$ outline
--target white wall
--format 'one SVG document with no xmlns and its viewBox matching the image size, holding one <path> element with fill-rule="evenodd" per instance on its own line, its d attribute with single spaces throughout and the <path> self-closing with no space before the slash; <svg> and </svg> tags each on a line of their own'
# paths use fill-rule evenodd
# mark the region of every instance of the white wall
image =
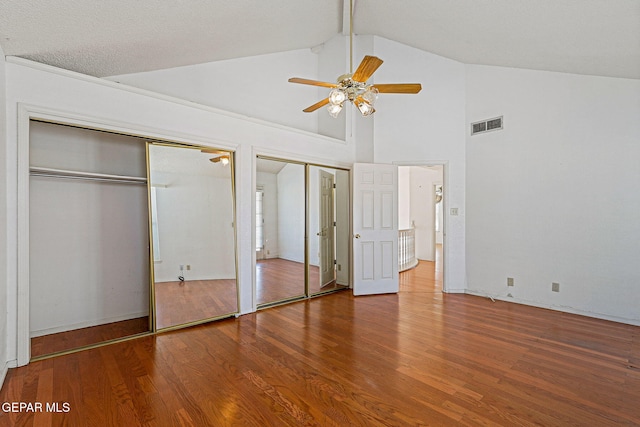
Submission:
<svg viewBox="0 0 640 427">
<path fill-rule="evenodd" d="M 417 164 L 444 163 L 445 207 L 447 214 L 445 221 L 447 239 L 444 250 L 444 287 L 447 292 L 463 292 L 466 286 L 465 255 L 465 66 L 460 63 L 375 36 L 374 42 L 375 52 L 384 62 L 375 74 L 375 83 L 421 83 L 424 89 L 417 95 L 381 94 L 376 104 L 376 112 L 373 116 L 375 127 L 375 163 Z M 459 216 L 447 215 L 453 207 L 458 208 Z"/>
<path fill-rule="evenodd" d="M 8 319 L 7 358 L 15 362 L 19 354 L 16 342 L 22 349 L 29 344 L 18 338 L 24 336 L 24 331 L 18 329 L 20 316 L 15 301 L 24 301 L 18 297 L 18 278 L 29 274 L 22 271 L 18 275 L 18 241 L 25 237 L 18 233 L 18 209 L 23 210 L 28 203 L 17 196 L 18 178 L 25 180 L 24 156 L 18 158 L 18 152 L 25 153 L 24 141 L 19 142 L 18 126 L 23 126 L 24 118 L 18 119 L 19 107 L 35 116 L 55 116 L 57 120 L 86 124 L 90 126 L 112 128 L 127 132 L 236 150 L 237 231 L 239 247 L 239 276 L 241 314 L 253 311 L 252 273 L 252 261 L 255 250 L 252 243 L 255 187 L 253 162 L 257 152 L 284 153 L 291 158 L 298 158 L 328 164 L 348 164 L 354 161 L 354 144 L 258 120 L 249 119 L 230 113 L 138 90 L 129 89 L 121 85 L 41 65 L 12 57 L 7 64 L 7 108 L 8 126 L 6 156 L 8 199 L 7 209 L 3 213 L 7 219 L 7 239 L 5 248 L 7 261 L 7 277 Z"/>
<path fill-rule="evenodd" d="M 5 57 L 1 48 L 0 50 L 0 159 L 4 159 L 0 163 L 0 386 L 4 379 L 8 368 L 7 363 L 10 358 L 8 355 L 9 341 L 8 343 L 9 335 L 7 327 L 8 317 L 8 306 L 7 289 L 9 274 L 7 267 L 7 228 L 9 225 L 7 221 L 7 177 L 6 173 L 7 167 L 7 163 L 11 161 L 7 153 L 7 131 L 6 98 Z"/>
<path fill-rule="evenodd" d="M 298 50 L 180 67 L 162 70 L 108 77 L 110 80 L 172 96 L 244 115 L 316 133 L 318 129 L 318 113 L 303 113 L 303 109 L 319 101 L 317 88 L 312 86 L 289 83 L 288 78 L 299 77 L 313 79 L 317 77 L 318 57 L 308 49 Z M 330 137 L 336 134 L 332 131 Z"/>
<path fill-rule="evenodd" d="M 304 253 L 305 217 L 305 167 L 302 165 L 289 163 L 277 174 L 278 196 L 278 227 L 279 257 L 287 260 L 304 263 Z"/>
<path fill-rule="evenodd" d="M 640 239 L 640 190 L 640 81 L 483 66 L 467 66 L 467 133 L 470 122 L 504 115 L 504 130 L 467 137 L 467 267 L 469 291 L 478 294 L 636 324 L 640 324 L 640 275 L 637 265 L 638 243 Z M 560 282 L 560 293 L 551 292 L 551 282 Z M 506 277 L 514 278 L 516 286 L 506 287 Z"/>
</svg>

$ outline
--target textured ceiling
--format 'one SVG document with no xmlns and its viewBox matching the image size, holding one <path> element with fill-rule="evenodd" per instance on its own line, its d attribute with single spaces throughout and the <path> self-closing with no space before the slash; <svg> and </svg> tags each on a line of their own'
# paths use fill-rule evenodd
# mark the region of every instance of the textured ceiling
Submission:
<svg viewBox="0 0 640 427">
<path fill-rule="evenodd" d="M 343 30 L 343 0 L 72 0 L 0 0 L 0 45 L 5 53 L 100 77 L 152 70 L 311 47 L 322 44 Z M 376 35 L 465 63 L 492 65 L 640 79 L 640 0 L 356 0 L 354 12 L 354 30 L 355 34 Z"/>
</svg>

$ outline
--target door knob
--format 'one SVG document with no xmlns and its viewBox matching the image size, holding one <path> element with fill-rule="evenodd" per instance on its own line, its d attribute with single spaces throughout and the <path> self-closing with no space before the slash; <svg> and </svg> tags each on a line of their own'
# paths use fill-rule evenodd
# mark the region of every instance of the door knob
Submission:
<svg viewBox="0 0 640 427">
<path fill-rule="evenodd" d="M 359 239 L 361 237 L 360 234 L 355 234 L 354 238 L 355 237 L 357 239 Z"/>
</svg>

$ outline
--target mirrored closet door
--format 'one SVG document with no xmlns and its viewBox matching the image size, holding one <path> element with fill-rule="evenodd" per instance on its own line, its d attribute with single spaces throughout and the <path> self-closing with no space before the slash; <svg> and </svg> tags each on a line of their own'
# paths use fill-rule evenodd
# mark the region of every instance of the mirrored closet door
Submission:
<svg viewBox="0 0 640 427">
<path fill-rule="evenodd" d="M 256 297 L 257 306 L 264 306 L 305 297 L 305 165 L 299 163 L 268 159 L 258 158 L 256 169 Z"/>
<path fill-rule="evenodd" d="M 350 283 L 350 183 L 348 170 L 268 158 L 258 157 L 256 161 L 256 302 L 260 308 L 348 288 Z"/>
<path fill-rule="evenodd" d="M 149 166 L 149 196 L 151 208 L 151 223 L 154 295 L 157 330 L 189 325 L 230 315 L 238 312 L 238 298 L 236 282 L 236 264 L 233 173 L 233 155 L 229 152 L 212 149 L 150 142 L 148 146 Z"/>
</svg>

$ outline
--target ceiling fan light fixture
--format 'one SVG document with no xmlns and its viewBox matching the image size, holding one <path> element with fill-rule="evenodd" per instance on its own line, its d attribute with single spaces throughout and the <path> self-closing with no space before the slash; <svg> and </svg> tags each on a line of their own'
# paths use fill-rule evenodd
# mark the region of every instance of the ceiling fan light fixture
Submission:
<svg viewBox="0 0 640 427">
<path fill-rule="evenodd" d="M 361 96 L 354 101 L 354 103 L 359 110 L 361 112 L 362 116 L 368 116 L 374 113 L 376 111 L 375 110 L 372 105 L 365 100 L 365 99 Z"/>
<path fill-rule="evenodd" d="M 363 93 L 362 96 L 363 100 L 372 106 L 373 106 L 376 100 L 377 100 L 378 94 L 379 93 L 378 89 L 373 86 L 369 85 Z"/>
<path fill-rule="evenodd" d="M 327 109 L 332 118 L 337 118 L 340 113 L 341 112 L 343 107 L 342 104 L 336 104 L 330 103 L 327 108 Z"/>
<path fill-rule="evenodd" d="M 336 88 L 332 90 L 331 91 L 329 95 L 329 100 L 332 105 L 339 105 L 341 106 L 342 104 L 347 98 L 346 94 L 340 88 Z"/>
</svg>

